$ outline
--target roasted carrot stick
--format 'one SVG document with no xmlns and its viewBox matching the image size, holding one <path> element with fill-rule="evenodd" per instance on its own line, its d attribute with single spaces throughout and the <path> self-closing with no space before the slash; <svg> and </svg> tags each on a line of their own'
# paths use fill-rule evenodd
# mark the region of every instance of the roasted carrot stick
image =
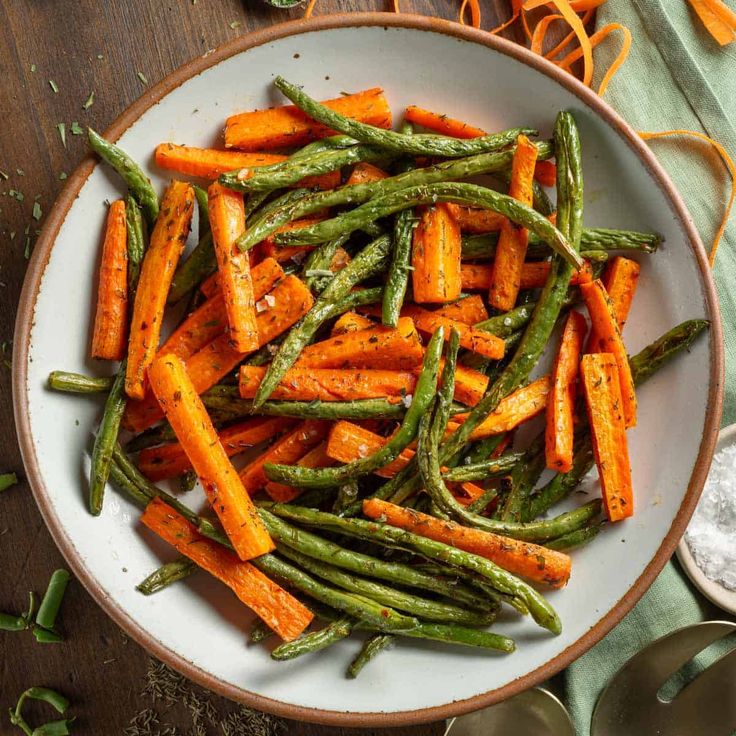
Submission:
<svg viewBox="0 0 736 736">
<path fill-rule="evenodd" d="M 240 479 L 221 444 L 207 412 L 188 375 L 183 361 L 175 356 L 163 356 L 152 363 L 148 373 L 153 391 L 202 484 L 210 504 L 218 516 L 227 535 L 240 558 L 244 560 L 259 556 L 274 549 L 274 545 Z"/>
<path fill-rule="evenodd" d="M 355 312 L 345 312 L 334 324 L 331 331 L 331 337 L 336 337 L 348 333 L 360 331 L 372 327 L 374 323 L 370 319 Z"/>
<path fill-rule="evenodd" d="M 417 125 L 439 134 L 465 139 L 485 136 L 486 132 L 481 129 L 442 114 L 435 113 L 417 106 L 407 106 L 405 113 L 405 121 Z"/>
<path fill-rule="evenodd" d="M 616 319 L 614 310 L 602 281 L 596 280 L 589 283 L 581 284 L 580 289 L 590 317 L 592 326 L 598 336 L 598 348 L 603 352 L 610 353 L 614 355 L 618 368 L 624 420 L 627 429 L 636 425 L 637 401 L 633 379 L 626 351 Z"/>
<path fill-rule="evenodd" d="M 621 256 L 616 256 L 608 265 L 602 279 L 612 304 L 618 327 L 622 332 L 626 322 L 638 283 L 640 268 L 639 263 Z M 594 352 L 599 351 L 599 342 L 598 335 L 592 330 L 587 347 L 586 352 Z"/>
<path fill-rule="evenodd" d="M 117 200 L 112 202 L 109 209 L 100 265 L 97 303 L 90 356 L 94 358 L 109 360 L 121 360 L 125 357 L 128 319 L 127 250 L 127 229 L 125 200 Z"/>
<path fill-rule="evenodd" d="M 213 149 L 204 149 L 178 145 L 171 143 L 163 143 L 158 145 L 155 151 L 155 162 L 159 167 L 176 171 L 183 174 L 213 180 L 221 174 L 240 169 L 244 178 L 249 178 L 258 167 L 280 163 L 287 160 L 288 156 L 268 153 L 248 153 L 236 151 L 224 151 Z M 318 176 L 307 177 L 293 186 L 310 188 L 331 189 L 340 185 L 340 172 L 336 171 Z"/>
<path fill-rule="evenodd" d="M 506 570 L 534 581 L 556 587 L 563 587 L 568 581 L 571 570 L 571 559 L 568 555 L 538 545 L 459 525 L 451 521 L 446 521 L 378 499 L 368 499 L 363 502 L 363 513 L 374 520 L 380 518 L 388 524 L 489 559 Z"/>
<path fill-rule="evenodd" d="M 547 467 L 559 473 L 566 473 L 571 470 L 573 461 L 574 410 L 577 392 L 577 383 L 583 343 L 587 330 L 586 320 L 580 312 L 572 311 L 567 317 L 552 375 L 552 387 L 547 403 L 545 441 L 545 454 Z"/>
<path fill-rule="evenodd" d="M 229 328 L 228 335 L 235 349 L 246 352 L 257 348 L 258 342 L 253 284 L 250 269 L 248 253 L 240 250 L 234 243 L 245 230 L 245 220 L 244 199 L 241 193 L 230 190 L 215 182 L 208 189 L 209 216 L 214 248 L 218 264 L 219 283 L 224 299 Z"/>
<path fill-rule="evenodd" d="M 490 288 L 493 269 L 493 264 L 471 264 L 463 263 L 461 269 L 461 284 L 463 291 L 478 291 Z M 542 288 L 549 274 L 551 266 L 549 262 L 543 261 L 523 262 L 520 275 L 520 289 Z M 573 273 L 570 284 L 575 285 L 593 279 L 592 267 L 588 261 L 584 261 L 584 266 Z"/>
<path fill-rule="evenodd" d="M 537 161 L 535 168 L 534 177 L 538 182 L 544 186 L 551 187 L 555 186 L 557 173 L 555 163 L 547 160 Z"/>
<path fill-rule="evenodd" d="M 455 382 L 454 399 L 463 404 L 470 406 L 475 406 L 481 399 L 487 390 L 489 381 L 488 377 L 483 373 L 467 366 L 462 365 L 458 363 L 456 367 L 455 376 Z M 441 367 L 444 367 L 444 360 L 441 360 Z"/>
<path fill-rule="evenodd" d="M 229 587 L 243 603 L 256 613 L 266 624 L 284 640 L 290 641 L 298 637 L 312 621 L 313 615 L 305 606 L 248 562 L 243 562 L 229 550 L 200 534 L 193 525 L 159 498 L 154 498 L 148 505 L 141 519 L 142 523 L 184 555 Z"/>
<path fill-rule="evenodd" d="M 313 120 L 292 105 L 237 114 L 227 119 L 225 130 L 225 144 L 227 148 L 236 148 L 247 151 L 299 146 L 312 140 L 334 134 L 331 130 Z M 391 111 L 381 88 L 372 89 L 326 101 L 322 103 L 336 112 L 364 123 L 383 128 L 390 128 L 392 123 Z"/>
<path fill-rule="evenodd" d="M 480 295 L 471 295 L 437 309 L 434 313 L 443 317 L 461 322 L 471 326 L 488 319 L 488 312 Z"/>
<path fill-rule="evenodd" d="M 306 468 L 315 468 L 328 467 L 334 465 L 335 461 L 326 454 L 327 443 L 323 441 L 294 463 L 298 466 Z M 288 503 L 301 494 L 301 489 L 295 488 L 282 484 L 270 481 L 266 484 L 265 489 L 269 496 L 276 501 L 282 503 Z"/>
<path fill-rule="evenodd" d="M 367 162 L 361 162 L 356 164 L 345 184 L 350 185 L 379 181 L 388 177 L 387 173 L 381 169 Z"/>
<path fill-rule="evenodd" d="M 278 417 L 257 417 L 230 426 L 220 431 L 218 435 L 220 442 L 228 457 L 234 456 L 266 440 L 275 437 L 295 425 L 295 420 Z M 138 467 L 145 476 L 154 482 L 178 476 L 192 468 L 191 464 L 182 445 L 176 442 L 141 450 L 138 460 Z"/>
<path fill-rule="evenodd" d="M 412 247 L 412 281 L 414 300 L 419 303 L 447 303 L 460 298 L 461 288 L 460 270 L 461 246 L 460 227 L 446 204 L 441 203 L 425 209 L 421 213 L 418 225 L 414 231 Z"/>
<path fill-rule="evenodd" d="M 176 266 L 183 250 L 190 228 L 194 202 L 194 192 L 191 185 L 174 180 L 166 190 L 142 265 L 135 299 L 130 331 L 125 388 L 127 395 L 134 399 L 143 399 L 145 374 L 157 351 L 166 299 Z"/>
<path fill-rule="evenodd" d="M 408 318 L 399 318 L 396 329 L 377 325 L 364 330 L 344 334 L 310 345 L 303 349 L 296 363 L 296 367 L 335 368 L 378 368 L 392 370 L 412 370 L 422 365 L 423 351 L 421 341 L 412 320 Z"/>
<path fill-rule="evenodd" d="M 211 297 L 187 317 L 162 345 L 157 354 L 162 355 L 170 353 L 186 359 L 225 331 L 227 327 L 227 317 L 223 295 L 218 288 Z M 254 299 L 259 300 L 270 291 L 276 282 L 284 276 L 284 271 L 276 261 L 270 258 L 264 260 L 254 267 L 251 272 L 253 284 Z"/>
<path fill-rule="evenodd" d="M 474 329 L 465 323 L 450 319 L 439 314 L 413 305 L 408 305 L 401 310 L 412 318 L 418 330 L 431 336 L 441 325 L 445 331 L 446 340 L 450 339 L 451 332 L 454 328 L 459 334 L 460 346 L 494 360 L 499 360 L 503 357 L 505 349 L 505 343 L 503 339 L 489 333 Z"/>
<path fill-rule="evenodd" d="M 288 329 L 310 310 L 313 301 L 311 292 L 297 277 L 290 275 L 283 279 L 271 292 L 273 304 L 257 314 L 257 320 L 260 348 Z M 248 354 L 236 351 L 232 346 L 227 335 L 223 334 L 216 338 L 186 360 L 187 371 L 198 393 L 202 393 L 214 385 L 241 362 Z M 148 395 L 142 402 L 128 402 L 123 419 L 123 427 L 138 432 L 155 424 L 163 415 L 154 397 Z"/>
<path fill-rule="evenodd" d="M 489 292 L 489 304 L 500 311 L 507 311 L 514 307 L 521 285 L 521 272 L 526 255 L 528 240 L 528 231 L 507 220 L 502 225 L 498 242 Z M 520 135 L 517 139 L 517 144 L 513 159 L 509 195 L 527 206 L 531 206 L 533 199 L 534 170 L 537 158 L 537 148 L 526 136 Z"/>
<path fill-rule="evenodd" d="M 265 487 L 268 481 L 263 468 L 266 463 L 285 464 L 293 464 L 303 457 L 307 452 L 324 440 L 327 435 L 329 423 L 321 420 L 305 420 L 299 424 L 291 431 L 280 438 L 261 455 L 253 460 L 241 470 L 240 475 L 243 484 L 249 493 L 253 493 Z"/>
<path fill-rule="evenodd" d="M 275 237 L 280 233 L 313 225 L 325 219 L 325 215 L 321 215 L 292 221 L 281 227 L 261 243 L 261 248 L 264 256 L 271 257 L 281 263 L 287 262 L 296 255 L 310 252 L 315 246 L 310 245 L 304 246 L 284 247 L 276 244 Z"/>
<path fill-rule="evenodd" d="M 617 521 L 633 515 L 634 503 L 624 415 L 622 409 L 623 405 L 619 382 L 618 362 L 611 353 L 595 353 L 584 355 L 581 362 L 581 368 L 595 457 L 600 479 L 605 510 L 610 521 Z"/>
<path fill-rule="evenodd" d="M 220 290 L 219 281 L 219 274 L 215 271 L 200 284 L 199 289 L 203 296 L 208 299 L 214 296 Z"/>
<path fill-rule="evenodd" d="M 288 370 L 270 397 L 275 400 L 336 402 L 385 397 L 397 402 L 404 396 L 413 392 L 417 377 L 414 373 L 377 369 L 338 369 L 302 368 L 296 367 Z M 266 366 L 244 366 L 240 370 L 239 388 L 241 397 L 248 399 L 253 398 L 267 370 Z"/>
<path fill-rule="evenodd" d="M 506 218 L 495 211 L 472 208 L 451 203 L 447 206 L 460 228 L 461 232 L 472 234 L 483 234 L 500 230 Z"/>
</svg>

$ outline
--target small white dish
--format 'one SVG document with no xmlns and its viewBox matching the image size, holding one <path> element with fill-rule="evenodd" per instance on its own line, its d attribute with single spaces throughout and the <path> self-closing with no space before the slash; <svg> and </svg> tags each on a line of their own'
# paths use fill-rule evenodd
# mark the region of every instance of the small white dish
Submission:
<svg viewBox="0 0 736 736">
<path fill-rule="evenodd" d="M 691 581 L 702 594 L 718 607 L 736 616 L 736 591 L 729 590 L 720 584 L 709 579 L 697 564 L 683 535 L 676 550 L 678 559 Z M 722 429 L 719 434 L 715 452 L 719 451 L 728 446 L 736 443 L 736 423 Z"/>
</svg>

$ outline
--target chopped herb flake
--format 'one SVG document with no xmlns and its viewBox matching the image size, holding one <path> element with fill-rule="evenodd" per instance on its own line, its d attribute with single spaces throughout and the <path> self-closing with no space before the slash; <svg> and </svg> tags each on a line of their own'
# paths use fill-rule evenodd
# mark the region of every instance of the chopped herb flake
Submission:
<svg viewBox="0 0 736 736">
<path fill-rule="evenodd" d="M 83 135 L 84 131 L 77 121 L 71 122 L 70 131 L 73 135 Z"/>
<path fill-rule="evenodd" d="M 15 473 L 4 473 L 0 475 L 0 491 L 3 491 L 19 482 Z"/>
<path fill-rule="evenodd" d="M 49 84 L 54 93 L 58 93 L 59 91 L 58 85 L 56 84 L 54 80 L 50 79 Z"/>
<path fill-rule="evenodd" d="M 136 74 L 139 79 L 142 83 L 146 85 L 149 83 L 146 77 L 142 72 L 138 71 Z"/>
<path fill-rule="evenodd" d="M 59 176 L 59 180 L 61 180 L 62 181 L 67 179 L 67 173 L 65 172 L 60 172 Z"/>
<path fill-rule="evenodd" d="M 19 202 L 23 202 L 25 198 L 23 193 L 22 192 L 15 189 L 10 189 L 8 192 L 9 196 L 13 197 L 14 198 Z"/>
<path fill-rule="evenodd" d="M 84 103 L 82 107 L 85 110 L 87 110 L 93 105 L 95 96 L 95 92 L 93 91 L 92 91 Z"/>
<path fill-rule="evenodd" d="M 25 176 L 25 173 L 23 169 L 19 168 L 17 168 L 16 171 L 19 176 Z"/>
<path fill-rule="evenodd" d="M 31 64 L 30 66 L 30 70 L 33 74 L 34 73 L 37 71 L 37 68 L 36 64 Z"/>
<path fill-rule="evenodd" d="M 234 30 L 235 29 L 239 28 L 241 26 L 241 22 L 239 21 L 231 21 L 233 22 L 229 23 L 229 27 Z"/>
<path fill-rule="evenodd" d="M 41 220 L 42 214 L 42 210 L 40 205 L 38 201 L 34 201 L 32 212 L 32 217 L 37 221 Z"/>
<path fill-rule="evenodd" d="M 10 177 L 9 176 L 6 172 L 2 171 L 0 171 L 0 178 L 4 180 L 6 180 Z"/>
<path fill-rule="evenodd" d="M 65 123 L 61 122 L 56 125 L 63 147 L 64 146 L 66 149 L 66 127 Z"/>
</svg>

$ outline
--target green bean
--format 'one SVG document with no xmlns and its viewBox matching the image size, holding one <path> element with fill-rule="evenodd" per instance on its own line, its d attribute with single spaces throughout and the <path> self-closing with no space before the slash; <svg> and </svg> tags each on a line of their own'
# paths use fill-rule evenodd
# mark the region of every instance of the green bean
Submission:
<svg viewBox="0 0 736 736">
<path fill-rule="evenodd" d="M 126 443 L 125 448 L 128 453 L 134 453 L 146 448 L 177 440 L 172 427 L 167 423 L 163 423 L 159 425 L 145 430 L 131 439 Z"/>
<path fill-rule="evenodd" d="M 170 585 L 178 581 L 186 578 L 194 572 L 196 568 L 196 563 L 181 555 L 178 559 L 164 564 L 147 576 L 141 583 L 135 588 L 146 596 L 151 595 L 164 589 Z"/>
<path fill-rule="evenodd" d="M 32 632 L 37 642 L 46 644 L 51 643 L 59 643 L 63 641 L 63 637 L 56 632 L 39 627 L 33 627 Z"/>
<path fill-rule="evenodd" d="M 561 626 L 558 616 L 540 594 L 530 586 L 488 560 L 436 541 L 378 522 L 344 518 L 309 509 L 282 504 L 272 504 L 268 509 L 276 515 L 309 526 L 315 526 L 385 545 L 393 546 L 416 552 L 427 558 L 477 573 L 488 581 L 501 592 L 519 597 L 527 604 L 535 622 L 555 633 L 559 633 Z"/>
<path fill-rule="evenodd" d="M 366 161 L 374 161 L 386 157 L 385 151 L 375 146 L 357 144 L 347 148 L 300 157 L 296 160 L 292 158 L 280 163 L 258 167 L 249 178 L 242 178 L 241 169 L 221 174 L 218 180 L 224 186 L 230 189 L 246 192 L 257 191 L 268 191 L 279 188 L 285 188 L 297 183 L 306 177 L 326 174 L 356 163 Z"/>
<path fill-rule="evenodd" d="M 105 377 L 95 377 L 82 374 L 57 370 L 50 372 L 46 383 L 50 389 L 61 392 L 89 394 L 90 393 L 102 393 L 110 391 L 115 380 L 115 376 Z"/>
<path fill-rule="evenodd" d="M 136 290 L 141 266 L 146 248 L 146 236 L 144 222 L 141 215 L 141 211 L 134 197 L 129 194 L 126 198 L 127 253 L 128 257 L 128 290 L 130 295 L 134 296 Z"/>
<path fill-rule="evenodd" d="M 306 188 L 297 188 L 288 190 L 282 194 L 266 202 L 251 214 L 251 219 L 247 221 L 248 228 L 254 227 L 262 219 L 267 217 L 272 213 L 287 205 L 291 205 L 315 194 L 314 190 Z"/>
<path fill-rule="evenodd" d="M 379 181 L 345 186 L 335 190 L 320 192 L 298 198 L 285 195 L 269 204 L 270 211 L 253 223 L 236 243 L 242 251 L 251 248 L 292 220 L 332 207 L 362 204 L 372 199 L 394 193 L 409 187 L 462 179 L 471 176 L 499 171 L 511 165 L 515 151 L 513 147 L 506 151 L 489 153 L 453 161 L 444 162 L 390 177 Z M 540 150 L 539 158 L 549 158 L 553 152 L 552 146 L 541 142 L 538 146 Z"/>
<path fill-rule="evenodd" d="M 193 185 L 193 187 L 197 203 L 198 219 L 198 239 L 200 239 L 210 232 L 209 207 L 208 194 L 207 190 L 197 185 Z"/>
<path fill-rule="evenodd" d="M 346 676 L 350 679 L 355 679 L 365 666 L 379 654 L 389 648 L 395 642 L 396 636 L 391 634 L 376 633 L 370 636 L 364 643 L 360 651 L 353 660 L 346 671 Z"/>
<path fill-rule="evenodd" d="M 245 204 L 246 226 L 247 226 L 252 222 L 252 218 L 261 216 L 259 212 L 265 203 L 273 193 L 273 191 L 263 191 L 259 192 L 254 192 L 249 196 L 245 198 Z"/>
<path fill-rule="evenodd" d="M 276 243 L 284 245 L 316 244 L 352 232 L 367 223 L 411 207 L 443 201 L 452 202 L 488 209 L 502 214 L 515 223 L 526 228 L 537 235 L 572 266 L 576 268 L 582 267 L 583 263 L 576 248 L 570 244 L 565 236 L 546 218 L 517 200 L 495 191 L 475 184 L 445 182 L 434 184 L 413 186 L 385 196 L 374 199 L 334 218 L 309 226 L 281 233 L 275 236 Z"/>
<path fill-rule="evenodd" d="M 4 491 L 18 483 L 18 478 L 16 474 L 11 472 L 12 473 L 6 473 L 0 474 L 0 492 Z"/>
<path fill-rule="evenodd" d="M 515 644 L 512 639 L 492 632 L 468 628 L 456 625 L 446 625 L 421 622 L 415 629 L 397 632 L 402 636 L 425 639 L 501 651 L 509 654 L 515 650 Z"/>
<path fill-rule="evenodd" d="M 330 500 L 332 500 L 336 493 L 336 489 L 313 489 L 300 494 L 292 503 L 299 506 L 303 506 L 313 508 L 318 508 Z"/>
<path fill-rule="evenodd" d="M 424 620 L 447 623 L 456 623 L 474 626 L 488 626 L 496 617 L 496 612 L 481 612 L 464 609 L 453 604 L 429 600 L 343 571 L 334 566 L 312 558 L 277 542 L 278 553 L 295 563 L 303 570 L 351 593 L 356 594 Z"/>
<path fill-rule="evenodd" d="M 533 200 L 532 205 L 538 212 L 548 218 L 553 213 L 555 208 L 546 192 L 536 180 L 532 180 L 532 186 Z M 507 184 L 511 182 L 511 168 L 497 172 L 494 176 Z"/>
<path fill-rule="evenodd" d="M 274 633 L 262 619 L 258 618 L 257 617 L 249 633 L 249 641 L 254 644 L 259 643 L 271 637 Z"/>
<path fill-rule="evenodd" d="M 561 551 L 566 551 L 586 544 L 596 537 L 601 530 L 603 523 L 596 523 L 574 531 L 545 543 L 546 548 Z"/>
<path fill-rule="evenodd" d="M 139 489 L 127 476 L 120 467 L 114 460 L 110 467 L 110 476 L 113 486 L 124 492 L 128 497 L 140 506 L 145 507 L 152 496 L 150 497 Z"/>
<path fill-rule="evenodd" d="M 489 488 L 478 498 L 468 505 L 468 510 L 478 514 L 482 514 L 492 501 L 498 497 L 498 491 L 494 488 Z"/>
<path fill-rule="evenodd" d="M 484 462 L 489 458 L 493 456 L 493 454 L 503 442 L 506 436 L 505 433 L 490 436 L 476 442 L 470 446 L 463 460 L 464 463 L 472 464 Z"/>
<path fill-rule="evenodd" d="M 88 138 L 90 146 L 104 161 L 114 168 L 125 182 L 133 196 L 140 205 L 150 226 L 154 224 L 158 215 L 159 207 L 158 197 L 150 181 L 138 164 L 126 153 L 117 146 L 107 141 L 92 129 L 88 127 Z"/>
<path fill-rule="evenodd" d="M 524 509 L 529 503 L 529 497 L 546 466 L 545 449 L 545 432 L 541 431 L 529 446 L 524 454 L 524 458 L 510 474 L 510 489 L 500 509 L 499 518 L 503 521 L 521 521 Z"/>
<path fill-rule="evenodd" d="M 124 389 L 125 377 L 125 361 L 123 361 L 106 400 L 102 420 L 95 439 L 92 454 L 90 474 L 89 502 L 89 511 L 94 515 L 99 515 L 102 509 L 105 487 L 107 482 L 114 444 L 117 440 L 120 424 L 126 403 L 126 398 Z"/>
<path fill-rule="evenodd" d="M 453 327 L 450 331 L 450 336 L 447 347 L 444 365 L 440 380 L 440 385 L 436 400 L 437 406 L 437 419 L 438 425 L 441 425 L 441 431 L 444 433 L 451 414 L 455 385 L 455 373 L 459 348 L 459 332 Z"/>
<path fill-rule="evenodd" d="M 70 579 L 70 574 L 64 569 L 58 569 L 52 575 L 36 616 L 35 620 L 38 625 L 46 629 L 52 629 L 62 602 L 66 588 Z"/>
<path fill-rule="evenodd" d="M 432 337 L 427 347 L 422 369 L 416 384 L 411 404 L 405 414 L 400 428 L 382 448 L 370 456 L 336 467 L 310 469 L 298 466 L 277 465 L 266 463 L 264 470 L 268 478 L 295 487 L 318 488 L 338 486 L 350 480 L 369 473 L 390 463 L 407 447 L 416 436 L 419 421 L 430 405 L 436 389 L 440 357 L 442 352 L 444 331 L 440 327 Z"/>
<path fill-rule="evenodd" d="M 360 490 L 358 480 L 351 480 L 338 487 L 332 506 L 332 513 L 338 514 L 357 499 Z"/>
<path fill-rule="evenodd" d="M 188 470 L 178 477 L 178 493 L 187 493 L 194 489 L 198 480 L 196 472 L 192 470 Z"/>
<path fill-rule="evenodd" d="M 466 140 L 442 136 L 426 134 L 407 135 L 365 124 L 346 117 L 326 107 L 310 97 L 299 87 L 288 82 L 278 75 L 274 81 L 275 86 L 299 108 L 312 118 L 334 130 L 350 136 L 361 142 L 379 146 L 386 150 L 398 153 L 430 156 L 453 157 L 465 156 L 503 148 L 514 143 L 520 134 L 537 135 L 535 130 L 527 128 L 512 129 L 491 135 Z"/>
<path fill-rule="evenodd" d="M 305 260 L 303 269 L 304 281 L 313 293 L 318 294 L 322 292 L 334 275 L 330 270 L 330 267 L 334 256 L 338 249 L 344 245 L 349 236 L 342 236 L 342 237 L 326 242 L 313 250 Z"/>
<path fill-rule="evenodd" d="M 505 475 L 515 467 L 524 456 L 522 453 L 508 453 L 497 458 L 475 463 L 464 464 L 449 469 L 443 473 L 443 478 L 448 482 L 470 482 Z"/>
<path fill-rule="evenodd" d="M 254 407 L 258 408 L 266 401 L 298 356 L 302 349 L 313 337 L 315 333 L 333 311 L 335 302 L 344 298 L 354 286 L 363 280 L 383 270 L 387 262 L 390 245 L 390 238 L 384 236 L 375 240 L 358 254 L 349 264 L 332 279 L 304 318 L 290 330 L 286 338 L 280 347 L 259 386 L 254 399 Z"/>
<path fill-rule="evenodd" d="M 350 616 L 344 616 L 339 619 L 330 623 L 323 629 L 303 635 L 294 641 L 282 643 L 271 652 L 271 658 L 278 661 L 287 661 L 303 655 L 321 650 L 340 640 L 349 636 L 356 621 Z"/>
<path fill-rule="evenodd" d="M 193 290 L 199 283 L 216 271 L 217 263 L 211 232 L 208 232 L 202 237 L 186 259 L 179 264 L 175 272 L 167 298 L 167 304 L 172 305 L 177 303 Z"/>
<path fill-rule="evenodd" d="M 527 325 L 531 317 L 536 306 L 536 302 L 531 302 L 526 304 L 516 307 L 502 314 L 490 318 L 474 325 L 475 329 L 481 330 L 503 338 L 507 337 L 512 334 L 517 330 Z"/>
<path fill-rule="evenodd" d="M 22 693 L 14 709 L 9 709 L 10 720 L 11 724 L 18 727 L 28 736 L 66 736 L 70 733 L 69 727 L 73 719 L 62 720 L 46 723 L 32 730 L 26 721 L 22 713 L 23 707 L 27 698 L 44 702 L 49 705 L 62 715 L 66 712 L 69 706 L 69 702 L 65 697 L 54 691 L 43 687 L 31 687 Z"/>
<path fill-rule="evenodd" d="M 17 616 L 13 614 L 0 613 L 0 630 L 7 631 L 23 631 L 29 626 L 25 618 L 21 616 Z"/>
</svg>

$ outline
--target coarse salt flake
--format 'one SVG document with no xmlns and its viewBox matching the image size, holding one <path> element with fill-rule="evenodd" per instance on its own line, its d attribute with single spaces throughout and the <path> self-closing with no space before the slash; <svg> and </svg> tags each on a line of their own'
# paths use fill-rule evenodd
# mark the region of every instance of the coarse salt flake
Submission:
<svg viewBox="0 0 736 736">
<path fill-rule="evenodd" d="M 401 403 L 402 403 L 404 407 L 408 408 L 412 405 L 413 396 L 412 394 L 408 394 L 403 397 L 402 396 Z"/>
</svg>

